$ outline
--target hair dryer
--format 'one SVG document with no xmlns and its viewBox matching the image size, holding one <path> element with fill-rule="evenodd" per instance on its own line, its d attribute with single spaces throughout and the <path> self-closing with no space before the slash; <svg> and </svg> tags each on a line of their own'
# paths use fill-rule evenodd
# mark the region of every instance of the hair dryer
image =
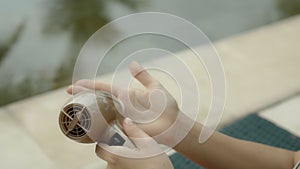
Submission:
<svg viewBox="0 0 300 169">
<path fill-rule="evenodd" d="M 118 120 L 116 120 L 119 115 L 120 117 L 120 112 L 124 111 L 124 106 L 120 100 L 109 93 L 102 91 L 98 91 L 88 90 L 79 93 L 69 100 L 67 102 L 61 109 L 59 116 L 59 124 L 60 128 L 64 135 L 73 140 L 78 142 L 85 143 L 91 143 L 98 142 L 116 146 L 125 146 L 131 148 L 135 147 L 134 143 L 125 135 Z"/>
</svg>

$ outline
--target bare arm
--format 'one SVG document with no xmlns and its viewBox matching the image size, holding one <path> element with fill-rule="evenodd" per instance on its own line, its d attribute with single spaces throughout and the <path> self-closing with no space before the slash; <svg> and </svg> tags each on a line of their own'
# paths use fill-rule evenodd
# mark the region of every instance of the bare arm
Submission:
<svg viewBox="0 0 300 169">
<path fill-rule="evenodd" d="M 285 169 L 289 168 L 292 169 L 294 165 L 300 158 L 300 153 L 295 153 L 291 151 L 286 150 L 252 142 L 236 139 L 225 135 L 218 132 L 215 132 L 205 143 L 201 144 L 198 141 L 198 140 L 202 126 L 200 123 L 195 123 L 192 129 L 182 142 L 178 144 L 174 149 L 193 161 L 207 168 L 214 169 L 235 169 L 239 169 L 243 168 L 248 169 L 259 168 L 268 169 Z M 182 123 L 189 123 L 192 121 L 186 117 L 186 119 L 182 119 Z"/>
<path fill-rule="evenodd" d="M 193 161 L 209 169 L 239 169 L 243 168 L 248 169 L 292 169 L 295 164 L 300 160 L 300 152 L 294 152 L 261 144 L 237 139 L 215 132 L 205 143 L 201 144 L 198 141 L 202 126 L 199 122 L 195 124 L 184 139 L 180 143 L 174 147 L 177 151 Z M 146 87 L 146 91 L 132 90 L 129 92 L 111 85 L 100 82 L 96 82 L 87 80 L 79 81 L 75 85 L 68 88 L 68 92 L 73 94 L 86 88 L 100 90 L 104 90 L 108 92 L 112 92 L 115 96 L 121 99 L 124 94 L 128 93 L 132 100 L 139 100 L 131 103 L 138 107 L 143 107 L 147 110 L 150 106 L 147 104 L 150 93 L 158 89 L 164 92 L 167 97 L 167 102 L 165 110 L 160 117 L 153 122 L 141 125 L 140 123 L 139 125 L 149 136 L 154 136 L 164 131 L 173 124 L 174 121 L 180 111 L 175 100 L 162 85 L 137 63 L 133 62 L 130 67 L 131 74 Z M 184 115 L 179 119 L 179 126 L 181 125 L 185 126 L 193 123 L 193 121 Z M 171 137 L 165 137 L 159 142 L 168 145 L 168 141 L 173 142 Z M 178 128 L 170 132 L 169 136 L 173 135 L 181 129 Z M 129 102 L 125 100 L 124 103 Z"/>
</svg>

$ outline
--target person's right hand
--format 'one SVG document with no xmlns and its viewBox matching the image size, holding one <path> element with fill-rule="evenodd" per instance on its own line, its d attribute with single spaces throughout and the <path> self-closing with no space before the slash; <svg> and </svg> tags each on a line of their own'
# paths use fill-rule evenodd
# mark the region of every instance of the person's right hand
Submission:
<svg viewBox="0 0 300 169">
<path fill-rule="evenodd" d="M 95 151 L 98 157 L 102 158 L 103 160 L 107 161 L 107 169 L 174 169 L 172 164 L 167 154 L 162 151 L 160 147 L 155 140 L 154 140 L 136 125 L 127 117 L 123 122 L 123 128 L 125 132 L 131 139 L 136 146 L 136 148 L 132 149 L 127 147 L 121 146 L 109 146 L 106 144 L 98 144 Z"/>
<path fill-rule="evenodd" d="M 145 86 L 146 90 L 132 89 L 124 89 L 105 83 L 99 81 L 85 80 L 80 80 L 73 85 L 68 88 L 67 92 L 71 94 L 75 94 L 83 90 L 90 89 L 96 90 L 100 90 L 110 92 L 122 101 L 125 107 L 125 112 L 122 113 L 123 117 L 129 117 L 142 128 L 145 132 L 151 136 L 157 135 L 161 133 L 167 129 L 173 124 L 177 117 L 180 112 L 176 101 L 166 89 L 161 85 L 159 81 L 154 78 L 141 66 L 136 62 L 132 62 L 130 66 L 130 71 L 133 76 L 141 83 Z M 162 138 L 166 140 L 169 138 Z"/>
</svg>

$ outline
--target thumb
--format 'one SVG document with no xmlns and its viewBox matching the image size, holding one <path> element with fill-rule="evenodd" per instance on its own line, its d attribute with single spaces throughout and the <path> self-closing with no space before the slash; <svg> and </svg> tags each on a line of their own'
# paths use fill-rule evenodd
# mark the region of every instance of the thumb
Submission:
<svg viewBox="0 0 300 169">
<path fill-rule="evenodd" d="M 147 134 L 135 124 L 133 122 L 130 118 L 125 118 L 123 122 L 123 127 L 125 132 L 135 144 L 137 147 L 138 148 L 144 149 L 146 147 L 152 147 L 152 146 L 157 144 L 155 140 Z"/>
</svg>

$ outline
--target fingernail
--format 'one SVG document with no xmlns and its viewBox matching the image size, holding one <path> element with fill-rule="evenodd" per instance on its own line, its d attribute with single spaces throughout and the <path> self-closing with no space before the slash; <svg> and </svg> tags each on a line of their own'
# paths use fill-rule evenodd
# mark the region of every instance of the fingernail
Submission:
<svg viewBox="0 0 300 169">
<path fill-rule="evenodd" d="M 124 119 L 124 126 L 128 126 L 126 127 L 133 125 L 133 123 L 131 119 L 127 117 Z"/>
</svg>

